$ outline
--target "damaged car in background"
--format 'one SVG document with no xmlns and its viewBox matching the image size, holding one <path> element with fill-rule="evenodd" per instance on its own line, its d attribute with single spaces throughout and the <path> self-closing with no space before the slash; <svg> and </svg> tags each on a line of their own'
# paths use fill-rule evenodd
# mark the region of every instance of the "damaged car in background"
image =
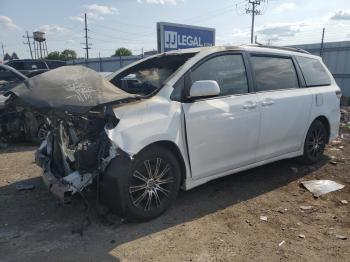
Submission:
<svg viewBox="0 0 350 262">
<path fill-rule="evenodd" d="M 342 93 L 320 58 L 296 49 L 255 46 L 239 46 L 235 47 L 212 47 L 174 51 L 149 57 L 134 63 L 104 78 L 92 70 L 80 66 L 62 67 L 32 78 L 11 90 L 14 103 L 45 115 L 50 121 L 51 129 L 46 139 L 37 151 L 36 160 L 43 170 L 43 179 L 51 191 L 64 202 L 71 202 L 71 196 L 96 182 L 101 202 L 128 220 L 144 221 L 159 216 L 174 202 L 180 188 L 188 190 L 214 179 L 282 159 L 299 157 L 306 163 L 315 163 L 321 159 L 326 144 L 337 136 L 339 125 L 339 100 Z"/>
<path fill-rule="evenodd" d="M 39 142 L 43 141 L 46 137 L 49 127 L 48 123 L 46 122 L 45 117 L 30 110 L 29 111 L 20 106 L 15 106 L 11 101 L 9 94 L 10 90 L 29 78 L 27 77 L 15 69 L 9 66 L 0 64 L 0 142 L 8 142 L 31 141 Z"/>
</svg>

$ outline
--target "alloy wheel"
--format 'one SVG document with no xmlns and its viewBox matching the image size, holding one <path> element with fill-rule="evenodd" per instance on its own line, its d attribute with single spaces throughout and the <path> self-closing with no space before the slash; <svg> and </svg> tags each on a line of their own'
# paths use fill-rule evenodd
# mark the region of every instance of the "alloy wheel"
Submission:
<svg viewBox="0 0 350 262">
<path fill-rule="evenodd" d="M 325 133 L 324 133 L 322 128 L 319 127 L 314 129 L 313 128 L 312 133 L 311 133 L 307 142 L 307 149 L 310 156 L 316 159 L 317 158 L 322 154 L 325 148 L 326 140 Z"/>
<path fill-rule="evenodd" d="M 160 207 L 164 201 L 169 198 L 171 191 L 172 185 L 175 181 L 171 171 L 171 165 L 164 160 L 160 158 L 146 160 L 135 169 L 133 173 L 131 185 L 129 187 L 129 192 L 134 206 L 145 211 L 150 211 L 156 209 Z"/>
</svg>

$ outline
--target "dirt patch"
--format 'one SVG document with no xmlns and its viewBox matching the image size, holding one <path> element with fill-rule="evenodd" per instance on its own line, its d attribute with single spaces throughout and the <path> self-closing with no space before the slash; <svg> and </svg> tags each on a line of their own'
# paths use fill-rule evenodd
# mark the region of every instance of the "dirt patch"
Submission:
<svg viewBox="0 0 350 262">
<path fill-rule="evenodd" d="M 146 223 L 134 224 L 125 223 L 113 215 L 102 216 L 97 213 L 96 200 L 93 193 L 87 194 L 91 207 L 87 210 L 81 198 L 77 197 L 69 207 L 60 205 L 44 186 L 40 177 L 41 171 L 34 163 L 34 146 L 10 146 L 9 148 L 0 150 L 0 261 L 161 261 L 341 261 L 348 261 L 350 256 L 350 204 L 340 200 L 350 201 L 350 141 L 343 139 L 328 147 L 325 159 L 315 166 L 303 166 L 292 160 L 282 161 L 220 179 L 186 192 L 181 192 L 174 207 L 161 217 Z M 344 189 L 316 198 L 300 185 L 300 181 L 311 179 L 330 179 L 345 185 Z M 16 185 L 34 185 L 35 189 L 18 191 Z"/>
</svg>

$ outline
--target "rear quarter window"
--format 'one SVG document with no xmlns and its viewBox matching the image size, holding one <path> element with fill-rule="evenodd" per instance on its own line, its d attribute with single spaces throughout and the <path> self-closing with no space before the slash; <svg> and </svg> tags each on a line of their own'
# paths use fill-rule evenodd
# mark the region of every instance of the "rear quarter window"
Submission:
<svg viewBox="0 0 350 262">
<path fill-rule="evenodd" d="M 323 86 L 330 85 L 331 83 L 331 79 L 328 74 L 321 62 L 316 59 L 307 57 L 296 56 L 296 59 L 300 67 L 307 86 L 309 87 L 316 86 Z"/>
</svg>

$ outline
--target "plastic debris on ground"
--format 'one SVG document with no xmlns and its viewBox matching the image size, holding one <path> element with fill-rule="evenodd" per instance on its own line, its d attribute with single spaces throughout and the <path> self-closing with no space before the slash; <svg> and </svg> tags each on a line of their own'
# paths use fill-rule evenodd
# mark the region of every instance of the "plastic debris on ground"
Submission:
<svg viewBox="0 0 350 262">
<path fill-rule="evenodd" d="M 300 209 L 303 210 L 312 210 L 313 208 L 313 206 L 300 206 Z"/>
<path fill-rule="evenodd" d="M 269 220 L 268 219 L 268 217 L 266 216 L 260 216 L 260 220 L 265 221 Z"/>
<path fill-rule="evenodd" d="M 338 190 L 343 189 L 345 186 L 334 181 L 330 180 L 311 180 L 309 181 L 302 181 L 301 184 L 316 197 L 318 197 L 331 192 Z"/>
</svg>

